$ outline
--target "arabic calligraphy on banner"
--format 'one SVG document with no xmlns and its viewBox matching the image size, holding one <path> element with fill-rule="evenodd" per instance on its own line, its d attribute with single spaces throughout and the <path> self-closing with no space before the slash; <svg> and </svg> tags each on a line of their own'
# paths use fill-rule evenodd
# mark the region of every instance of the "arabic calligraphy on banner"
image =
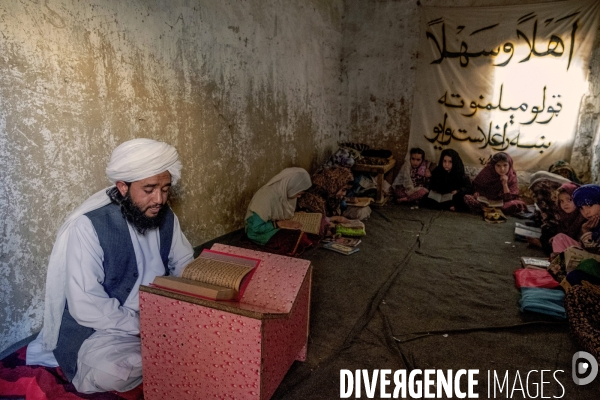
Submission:
<svg viewBox="0 0 600 400">
<path fill-rule="evenodd" d="M 497 7 L 423 7 L 421 18 L 421 39 L 409 147 L 423 147 L 429 159 L 437 160 L 442 149 L 451 148 L 457 150 L 466 165 L 484 165 L 495 152 L 504 151 L 512 155 L 517 169 L 533 171 L 546 168 L 556 160 L 569 159 L 575 136 L 581 100 L 588 89 L 588 65 L 600 11 L 600 0 L 587 0 Z"/>
</svg>

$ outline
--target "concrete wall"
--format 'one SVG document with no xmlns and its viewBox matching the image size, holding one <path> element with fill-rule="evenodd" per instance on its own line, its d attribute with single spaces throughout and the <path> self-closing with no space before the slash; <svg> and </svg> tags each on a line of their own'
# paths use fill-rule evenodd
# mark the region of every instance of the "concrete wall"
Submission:
<svg viewBox="0 0 600 400">
<path fill-rule="evenodd" d="M 410 0 L 126 0 L 25 0 L 0 2 L 0 284 L 0 350 L 41 328 L 46 265 L 56 232 L 65 216 L 88 196 L 108 184 L 103 171 L 113 147 L 134 137 L 149 137 L 166 141 L 178 147 L 184 166 L 183 177 L 172 203 L 193 246 L 240 227 L 246 206 L 255 190 L 282 168 L 293 165 L 314 169 L 335 149 L 337 139 L 364 142 L 393 150 L 397 158 L 404 158 L 410 126 L 418 37 L 419 1 Z M 573 160 L 577 168 L 597 180 L 600 161 L 589 149 L 598 145 L 597 130 L 600 57 L 597 43 L 594 51 L 589 94 L 582 105 L 580 129 Z M 424 6 L 476 6 L 523 3 L 519 0 L 422 0 Z"/>
<path fill-rule="evenodd" d="M 335 146 L 339 131 L 339 58 L 343 1 L 319 0 L 288 1 L 282 0 L 94 0 L 25 0 L 0 2 L 0 322 L 0 350 L 41 328 L 46 267 L 56 231 L 67 214 L 91 194 L 109 184 L 103 172 L 112 149 L 121 142 L 140 136 L 167 141 L 178 148 L 185 169 L 173 205 L 193 246 L 240 227 L 248 203 L 254 191 L 282 168 L 293 165 L 310 168 L 322 163 Z"/>
<path fill-rule="evenodd" d="M 419 31 L 420 6 L 454 6 L 458 7 L 508 5 L 542 2 L 532 0 L 347 0 L 343 26 L 342 71 L 341 76 L 345 101 L 342 110 L 342 130 L 348 134 L 350 140 L 392 150 L 399 161 L 396 171 L 405 157 L 410 129 L 410 116 L 412 111 L 414 86 L 416 72 Z M 598 168 L 600 161 L 594 155 L 592 149 L 598 135 L 598 126 L 597 122 L 600 104 L 600 73 L 600 42 L 597 38 L 592 59 L 590 78 L 590 92 L 583 101 L 577 136 L 574 147 L 572 161 L 580 176 L 587 180 L 598 181 Z M 590 168 L 593 156 L 595 161 L 590 175 Z M 523 179 L 530 175 L 524 174 Z M 595 149 L 600 149 L 599 143 Z"/>
</svg>

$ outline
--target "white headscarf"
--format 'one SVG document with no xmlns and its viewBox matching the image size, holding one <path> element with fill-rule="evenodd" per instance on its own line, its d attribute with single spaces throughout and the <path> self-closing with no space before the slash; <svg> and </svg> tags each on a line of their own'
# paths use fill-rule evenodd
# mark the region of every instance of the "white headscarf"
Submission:
<svg viewBox="0 0 600 400">
<path fill-rule="evenodd" d="M 73 212 L 68 216 L 58 232 L 56 240 L 49 260 L 46 283 L 43 343 L 43 349 L 48 351 L 56 348 L 63 311 L 65 306 L 66 252 L 70 226 L 80 216 L 110 203 L 110 199 L 105 192 L 115 186 L 111 186 L 97 192 L 86 200 Z M 145 138 L 141 138 L 124 142 L 113 151 L 111 158 L 106 169 L 106 175 L 113 184 L 118 181 L 133 182 L 154 176 L 166 171 L 170 171 L 172 184 L 176 183 L 180 178 L 182 165 L 178 158 L 178 154 L 175 148 L 165 143 Z"/>
<path fill-rule="evenodd" d="M 291 199 L 289 198 L 311 187 L 311 180 L 307 171 L 301 168 L 295 167 L 291 167 L 283 170 L 257 191 L 250 202 L 245 219 L 249 218 L 253 212 L 259 215 L 261 219 L 265 221 L 274 220 L 284 220 L 292 218 L 296 207 L 297 199 Z"/>
</svg>

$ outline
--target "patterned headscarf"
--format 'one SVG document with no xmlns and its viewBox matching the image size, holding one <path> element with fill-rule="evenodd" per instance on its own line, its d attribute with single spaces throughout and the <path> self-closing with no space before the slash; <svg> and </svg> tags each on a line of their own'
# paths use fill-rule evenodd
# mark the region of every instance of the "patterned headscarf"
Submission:
<svg viewBox="0 0 600 400">
<path fill-rule="evenodd" d="M 574 170 L 569 163 L 563 160 L 559 160 L 554 163 L 550 166 L 548 171 L 555 174 L 560 175 L 570 180 L 575 183 L 581 183 L 578 178 Z"/>
<path fill-rule="evenodd" d="M 340 207 L 341 199 L 337 197 L 337 193 L 343 188 L 347 188 L 353 183 L 353 175 L 349 169 L 341 167 L 334 167 L 332 168 L 324 168 L 313 175 L 312 179 L 313 185 L 302 197 L 298 203 L 300 208 L 312 212 L 319 212 L 328 216 L 341 215 Z"/>
</svg>

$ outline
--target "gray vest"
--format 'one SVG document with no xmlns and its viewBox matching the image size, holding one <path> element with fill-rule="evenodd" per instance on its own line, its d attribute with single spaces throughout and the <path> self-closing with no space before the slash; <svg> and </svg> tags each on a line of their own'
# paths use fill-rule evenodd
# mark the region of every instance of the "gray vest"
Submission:
<svg viewBox="0 0 600 400">
<path fill-rule="evenodd" d="M 135 254 L 127 224 L 118 205 L 112 203 L 85 214 L 90 219 L 97 234 L 104 256 L 103 264 L 105 279 L 102 285 L 109 296 L 118 300 L 121 305 L 125 302 L 139 276 Z M 78 352 L 82 344 L 96 330 L 78 324 L 68 311 L 68 304 L 66 304 L 61 323 L 57 346 L 53 352 L 58 363 L 69 381 L 73 379 L 77 371 L 77 360 Z M 165 218 L 159 229 L 160 235 L 160 253 L 165 269 L 165 275 L 169 275 L 168 260 L 173 235 L 174 215 L 169 208 Z"/>
</svg>

